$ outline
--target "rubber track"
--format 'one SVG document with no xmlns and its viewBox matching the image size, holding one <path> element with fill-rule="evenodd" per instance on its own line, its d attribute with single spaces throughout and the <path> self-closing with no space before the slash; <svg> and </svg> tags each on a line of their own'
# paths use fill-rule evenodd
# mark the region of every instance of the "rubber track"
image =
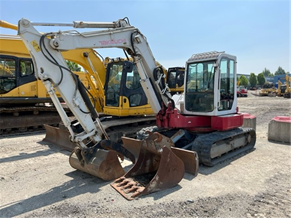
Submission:
<svg viewBox="0 0 291 218">
<path fill-rule="evenodd" d="M 192 150 L 196 151 L 198 154 L 200 163 L 207 166 L 213 166 L 239 154 L 253 149 L 254 146 L 256 141 L 256 134 L 254 129 L 250 128 L 242 128 L 240 127 L 235 129 L 223 132 L 214 132 L 206 134 L 201 135 L 196 138 L 192 145 Z M 211 149 L 213 144 L 223 140 L 227 140 L 233 138 L 234 138 L 240 135 L 244 135 L 246 134 L 250 134 L 251 136 L 251 141 L 250 143 L 231 151 L 217 158 L 211 159 L 210 154 Z"/>
</svg>

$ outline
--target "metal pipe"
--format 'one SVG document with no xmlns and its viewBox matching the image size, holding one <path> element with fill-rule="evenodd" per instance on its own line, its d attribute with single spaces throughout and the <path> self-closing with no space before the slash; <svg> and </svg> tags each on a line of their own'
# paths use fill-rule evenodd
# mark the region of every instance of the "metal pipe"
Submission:
<svg viewBox="0 0 291 218">
<path fill-rule="evenodd" d="M 77 21 L 73 21 L 73 23 L 46 23 L 36 22 L 32 22 L 30 23 L 34 26 L 64 26 L 78 28 L 114 28 L 117 26 L 116 23 L 112 22 L 89 22 Z"/>
</svg>

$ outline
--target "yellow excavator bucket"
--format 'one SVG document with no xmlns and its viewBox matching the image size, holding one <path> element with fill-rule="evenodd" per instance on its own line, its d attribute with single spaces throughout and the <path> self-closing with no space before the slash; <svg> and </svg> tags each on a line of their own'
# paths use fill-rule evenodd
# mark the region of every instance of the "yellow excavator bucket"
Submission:
<svg viewBox="0 0 291 218">
<path fill-rule="evenodd" d="M 138 154 L 134 165 L 125 175 L 115 180 L 111 185 L 114 188 L 123 196 L 130 201 L 136 197 L 176 186 L 181 180 L 185 172 L 187 172 L 196 175 L 198 171 L 198 156 L 196 152 L 175 148 L 173 142 L 169 138 L 158 133 L 150 133 L 149 137 L 142 141 L 125 137 L 122 138 L 124 147 L 136 156 Z"/>
</svg>

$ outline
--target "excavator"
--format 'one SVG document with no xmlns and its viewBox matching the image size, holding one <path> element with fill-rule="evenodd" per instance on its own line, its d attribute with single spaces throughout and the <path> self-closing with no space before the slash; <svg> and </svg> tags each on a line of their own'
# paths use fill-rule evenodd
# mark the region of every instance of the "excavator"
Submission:
<svg viewBox="0 0 291 218">
<path fill-rule="evenodd" d="M 177 185 L 181 180 L 185 172 L 196 175 L 198 171 L 198 163 L 212 166 L 238 154 L 252 150 L 255 144 L 256 138 L 255 130 L 251 128 L 242 128 L 244 115 L 238 112 L 236 92 L 236 57 L 224 52 L 207 52 L 192 55 L 186 62 L 184 81 L 184 90 L 182 94 L 171 95 L 162 67 L 157 65 L 146 38 L 136 27 L 130 25 L 128 18 L 124 18 L 114 22 L 92 22 L 74 21 L 73 24 L 35 23 L 23 18 L 18 22 L 18 33 L 32 56 L 36 67 L 35 72 L 37 78 L 43 82 L 66 127 L 70 133 L 70 139 L 78 145 L 71 154 L 69 160 L 72 167 L 105 180 L 114 180 L 110 185 L 128 200 Z M 61 52 L 80 48 L 120 48 L 133 58 L 134 64 L 129 62 L 124 65 L 123 71 L 132 72 L 135 65 L 139 76 L 139 82 L 156 116 L 157 127 L 155 131 L 144 131 L 148 135 L 143 139 L 121 137 L 122 144 L 111 141 L 104 128 L 95 109 L 78 79 L 67 67 Z M 39 25 L 50 26 L 71 26 L 75 28 L 101 28 L 101 30 L 81 33 L 75 30 L 53 32 L 42 34 L 34 27 Z M 65 113 L 55 92 L 58 91 L 78 121 L 78 130 Z M 118 160 L 125 157 L 132 161 L 133 165 L 126 173 Z M 126 100 L 131 104 L 137 100 L 129 96 Z"/>
<path fill-rule="evenodd" d="M 276 90 L 274 84 L 271 82 L 267 82 L 264 84 L 263 85 L 260 91 L 259 92 L 259 96 L 267 96 L 272 93 L 276 92 Z"/>
<path fill-rule="evenodd" d="M 286 80 L 286 88 L 283 96 L 285 97 L 283 98 L 291 98 L 291 75 L 290 77 L 287 73 L 285 76 Z"/>
<path fill-rule="evenodd" d="M 284 85 L 279 79 L 278 81 L 278 86 L 276 92 L 276 96 L 281 97 L 284 95 L 286 89 L 286 85 Z"/>
</svg>

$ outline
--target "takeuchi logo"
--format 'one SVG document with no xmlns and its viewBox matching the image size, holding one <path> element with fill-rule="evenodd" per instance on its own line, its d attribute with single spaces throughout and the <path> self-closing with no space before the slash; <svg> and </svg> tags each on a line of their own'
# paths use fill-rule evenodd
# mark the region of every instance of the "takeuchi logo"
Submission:
<svg viewBox="0 0 291 218">
<path fill-rule="evenodd" d="M 126 39 L 119 39 L 115 40 L 107 40 L 99 41 L 101 45 L 109 45 L 122 44 L 126 43 Z"/>
</svg>

